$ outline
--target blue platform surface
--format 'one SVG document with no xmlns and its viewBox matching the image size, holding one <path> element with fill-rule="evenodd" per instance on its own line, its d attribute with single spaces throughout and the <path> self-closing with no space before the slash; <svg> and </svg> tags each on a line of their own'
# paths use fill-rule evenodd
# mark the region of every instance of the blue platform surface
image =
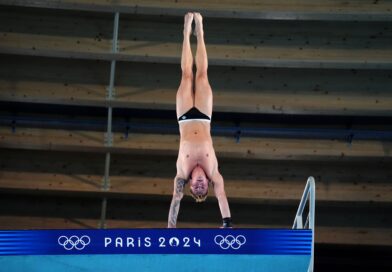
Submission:
<svg viewBox="0 0 392 272">
<path fill-rule="evenodd" d="M 166 271 L 171 268 L 177 271 L 300 271 L 307 271 L 311 256 L 312 230 L 270 229 L 111 229 L 109 230 L 50 230 L 0 231 L 0 271 L 54 271 L 58 272 L 67 271 Z"/>
</svg>

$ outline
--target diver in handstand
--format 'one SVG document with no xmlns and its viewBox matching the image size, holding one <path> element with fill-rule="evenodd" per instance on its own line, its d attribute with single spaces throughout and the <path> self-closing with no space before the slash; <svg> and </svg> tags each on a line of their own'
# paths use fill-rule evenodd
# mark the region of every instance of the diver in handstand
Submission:
<svg viewBox="0 0 392 272">
<path fill-rule="evenodd" d="M 223 222 L 223 227 L 231 227 L 231 216 L 228 202 L 224 188 L 224 180 L 218 169 L 218 162 L 215 153 L 210 132 L 213 101 L 212 89 L 209 83 L 207 74 L 208 62 L 206 49 L 204 41 L 203 19 L 200 13 L 186 13 L 184 20 L 183 42 L 181 63 L 182 75 L 181 82 L 176 95 L 176 110 L 180 133 L 180 141 L 178 158 L 176 163 L 177 173 L 174 179 L 174 189 L 168 219 L 168 227 L 175 229 L 180 206 L 180 202 L 183 196 L 185 185 L 189 183 L 191 195 L 195 198 L 196 202 L 202 202 L 207 198 L 209 184 L 211 184 L 219 204 Z M 190 45 L 190 36 L 192 32 L 192 21 L 195 20 L 195 34 L 197 38 L 197 48 L 195 60 L 197 70 L 194 79 L 193 70 L 193 58 Z"/>
</svg>

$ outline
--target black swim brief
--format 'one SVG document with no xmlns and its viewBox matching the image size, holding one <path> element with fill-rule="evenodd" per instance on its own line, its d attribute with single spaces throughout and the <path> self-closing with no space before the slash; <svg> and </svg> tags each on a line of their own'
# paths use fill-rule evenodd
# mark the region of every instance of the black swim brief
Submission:
<svg viewBox="0 0 392 272">
<path fill-rule="evenodd" d="M 202 121 L 211 122 L 211 117 L 199 111 L 196 107 L 192 107 L 191 109 L 177 119 L 179 123 L 187 121 L 195 120 Z"/>
</svg>

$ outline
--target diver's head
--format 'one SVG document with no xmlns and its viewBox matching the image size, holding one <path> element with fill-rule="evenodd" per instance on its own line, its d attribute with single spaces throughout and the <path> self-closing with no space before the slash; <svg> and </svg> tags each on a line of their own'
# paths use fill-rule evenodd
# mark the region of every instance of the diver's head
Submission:
<svg viewBox="0 0 392 272">
<path fill-rule="evenodd" d="M 196 201 L 197 202 L 203 202 L 207 198 L 209 181 L 202 167 L 198 166 L 197 166 L 192 170 L 191 175 L 189 180 L 190 182 L 190 191 L 192 196 Z"/>
</svg>

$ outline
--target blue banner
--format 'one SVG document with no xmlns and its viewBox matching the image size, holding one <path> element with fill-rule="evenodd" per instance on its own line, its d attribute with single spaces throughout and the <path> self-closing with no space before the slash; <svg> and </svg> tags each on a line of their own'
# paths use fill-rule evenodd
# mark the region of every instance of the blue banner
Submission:
<svg viewBox="0 0 392 272">
<path fill-rule="evenodd" d="M 259 255 L 311 255 L 312 230 L 272 229 L 120 229 L 98 230 L 89 229 L 83 230 L 78 230 L 14 230 L 0 231 L 0 255 L 64 255 L 87 254 L 236 254 Z"/>
</svg>

